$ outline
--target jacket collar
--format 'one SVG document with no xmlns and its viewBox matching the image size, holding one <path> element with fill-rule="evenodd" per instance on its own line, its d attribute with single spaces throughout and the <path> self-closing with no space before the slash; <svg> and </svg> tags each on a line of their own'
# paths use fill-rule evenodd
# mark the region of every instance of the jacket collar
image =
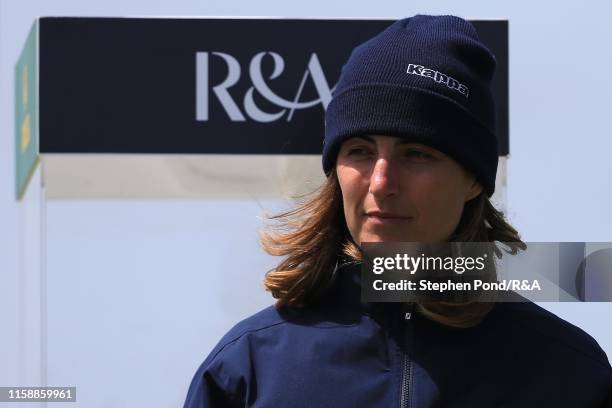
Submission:
<svg viewBox="0 0 612 408">
<path fill-rule="evenodd" d="M 385 315 L 391 315 L 395 312 L 400 313 L 400 309 L 404 304 L 392 302 L 366 302 L 361 300 L 361 289 L 362 283 L 361 279 L 363 262 L 351 260 L 343 262 L 339 260 L 336 264 L 332 277 L 332 284 L 327 296 L 327 301 L 335 308 L 360 312 L 362 314 L 373 315 L 381 313 Z"/>
</svg>

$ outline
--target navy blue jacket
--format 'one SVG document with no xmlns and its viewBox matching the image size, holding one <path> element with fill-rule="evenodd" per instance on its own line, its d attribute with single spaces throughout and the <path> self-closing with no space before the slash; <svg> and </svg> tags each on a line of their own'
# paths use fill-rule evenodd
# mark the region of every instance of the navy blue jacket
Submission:
<svg viewBox="0 0 612 408">
<path fill-rule="evenodd" d="M 185 403 L 185 408 L 218 407 L 312 407 L 349 408 L 386 407 L 522 407 L 588 408 L 611 406 L 612 369 L 606 355 L 593 338 L 583 331 L 533 303 L 497 303 L 480 325 L 466 329 L 449 328 L 413 312 L 411 304 L 391 303 L 362 303 L 360 299 L 360 268 L 358 264 L 345 264 L 336 269 L 332 286 L 316 305 L 280 311 L 271 306 L 240 322 L 223 337 L 197 371 L 191 383 Z"/>
</svg>

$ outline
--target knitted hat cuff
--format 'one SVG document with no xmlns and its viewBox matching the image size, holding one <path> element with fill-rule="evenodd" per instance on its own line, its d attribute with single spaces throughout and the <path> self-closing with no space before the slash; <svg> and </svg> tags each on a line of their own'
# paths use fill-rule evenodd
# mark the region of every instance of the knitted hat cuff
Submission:
<svg viewBox="0 0 612 408">
<path fill-rule="evenodd" d="M 369 83 L 349 87 L 333 97 L 326 111 L 325 138 L 323 149 L 323 167 L 325 174 L 329 175 L 334 165 L 342 142 L 351 137 L 365 134 L 397 136 L 431 146 L 455 159 L 476 177 L 482 184 L 488 196 L 492 196 L 495 188 L 495 178 L 498 162 L 497 151 L 497 141 L 492 131 L 462 106 L 446 96 L 427 89 L 412 87 L 404 87 L 381 83 Z"/>
</svg>

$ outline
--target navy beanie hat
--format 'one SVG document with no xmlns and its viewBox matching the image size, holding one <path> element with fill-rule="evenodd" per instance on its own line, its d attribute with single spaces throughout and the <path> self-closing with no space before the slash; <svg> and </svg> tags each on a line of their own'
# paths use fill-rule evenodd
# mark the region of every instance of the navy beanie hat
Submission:
<svg viewBox="0 0 612 408">
<path fill-rule="evenodd" d="M 371 134 L 397 136 L 431 146 L 455 159 L 476 177 L 489 197 L 493 194 L 498 163 L 498 150 L 495 132 L 494 102 L 490 86 L 496 64 L 494 55 L 480 40 L 473 25 L 459 17 L 418 15 L 397 21 L 379 34 L 355 48 L 344 65 L 325 113 L 325 135 L 322 160 L 324 172 L 328 177 L 335 164 L 338 152 L 343 141 L 353 136 Z"/>
</svg>

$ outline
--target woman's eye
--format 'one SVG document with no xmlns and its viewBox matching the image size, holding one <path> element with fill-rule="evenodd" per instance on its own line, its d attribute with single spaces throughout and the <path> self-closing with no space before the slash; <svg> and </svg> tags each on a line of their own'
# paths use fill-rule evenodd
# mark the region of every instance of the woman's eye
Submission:
<svg viewBox="0 0 612 408">
<path fill-rule="evenodd" d="M 429 154 L 419 150 L 409 150 L 407 151 L 406 152 L 406 156 L 409 157 L 419 159 L 428 159 L 434 157 Z"/>
<path fill-rule="evenodd" d="M 360 147 L 356 147 L 354 148 L 350 148 L 347 153 L 347 155 L 363 155 L 368 153 L 368 150 L 364 148 Z"/>
</svg>

